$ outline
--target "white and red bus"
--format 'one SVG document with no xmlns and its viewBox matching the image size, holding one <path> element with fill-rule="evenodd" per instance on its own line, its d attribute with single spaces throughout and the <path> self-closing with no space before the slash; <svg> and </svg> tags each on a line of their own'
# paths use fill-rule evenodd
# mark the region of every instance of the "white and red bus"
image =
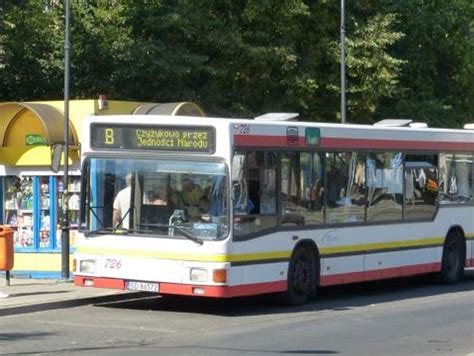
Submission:
<svg viewBox="0 0 474 356">
<path fill-rule="evenodd" d="M 289 304 L 302 304 L 315 295 L 317 287 L 430 273 L 436 274 L 442 282 L 453 283 L 461 279 L 465 268 L 474 265 L 474 130 L 329 124 L 309 122 L 156 116 L 111 116 L 89 118 L 82 142 L 82 176 L 81 229 L 85 236 L 78 241 L 74 258 L 74 279 L 76 285 L 119 289 L 142 290 L 164 294 L 227 298 L 277 292 Z M 119 212 L 115 202 L 116 196 L 127 184 L 129 189 Z"/>
</svg>

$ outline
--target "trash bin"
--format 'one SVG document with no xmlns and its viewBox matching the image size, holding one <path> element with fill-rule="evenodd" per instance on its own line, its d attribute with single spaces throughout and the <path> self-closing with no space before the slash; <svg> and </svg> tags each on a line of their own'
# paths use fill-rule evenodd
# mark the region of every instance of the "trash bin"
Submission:
<svg viewBox="0 0 474 356">
<path fill-rule="evenodd" d="M 10 227 L 0 225 L 0 271 L 10 271 L 13 267 L 14 262 L 13 243 L 13 231 Z"/>
</svg>

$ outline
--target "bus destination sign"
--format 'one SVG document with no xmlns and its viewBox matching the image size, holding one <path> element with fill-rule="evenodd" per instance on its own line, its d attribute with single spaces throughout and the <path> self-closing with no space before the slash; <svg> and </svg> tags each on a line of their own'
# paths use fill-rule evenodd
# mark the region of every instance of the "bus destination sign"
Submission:
<svg viewBox="0 0 474 356">
<path fill-rule="evenodd" d="M 91 148 L 102 149 L 156 150 L 198 152 L 203 153 L 213 153 L 215 149 L 215 140 L 214 129 L 210 127 L 179 126 L 147 125 L 111 124 L 91 124 Z"/>
</svg>

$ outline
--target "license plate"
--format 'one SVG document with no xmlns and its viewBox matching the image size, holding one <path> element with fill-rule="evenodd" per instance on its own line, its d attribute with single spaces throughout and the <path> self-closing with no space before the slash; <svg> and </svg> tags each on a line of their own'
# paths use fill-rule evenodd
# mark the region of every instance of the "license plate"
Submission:
<svg viewBox="0 0 474 356">
<path fill-rule="evenodd" d="M 158 293 L 159 291 L 159 284 L 157 283 L 142 282 L 136 281 L 126 281 L 125 285 L 125 289 L 129 290 L 140 291 L 153 292 Z"/>
</svg>

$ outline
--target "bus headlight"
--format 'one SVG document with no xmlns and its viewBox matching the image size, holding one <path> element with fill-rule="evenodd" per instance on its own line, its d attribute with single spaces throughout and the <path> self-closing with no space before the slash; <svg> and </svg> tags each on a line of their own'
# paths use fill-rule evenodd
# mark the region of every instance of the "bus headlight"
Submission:
<svg viewBox="0 0 474 356">
<path fill-rule="evenodd" d="M 208 280 L 208 273 L 207 269 L 201 268 L 191 268 L 190 273 L 190 280 L 194 282 L 207 282 Z"/>
<path fill-rule="evenodd" d="M 79 266 L 79 272 L 93 274 L 96 272 L 96 260 L 81 260 Z"/>
</svg>

